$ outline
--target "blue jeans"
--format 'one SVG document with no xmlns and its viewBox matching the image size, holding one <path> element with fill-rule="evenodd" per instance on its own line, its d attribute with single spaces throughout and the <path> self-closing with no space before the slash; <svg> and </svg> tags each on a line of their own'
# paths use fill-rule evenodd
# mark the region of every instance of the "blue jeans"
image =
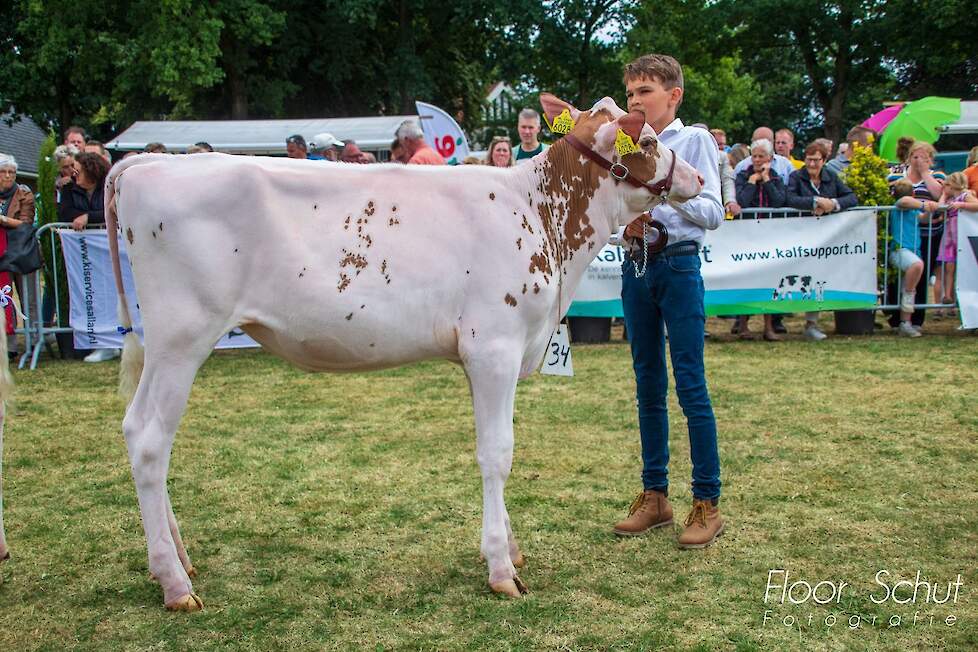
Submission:
<svg viewBox="0 0 978 652">
<path fill-rule="evenodd" d="M 698 255 L 659 256 L 649 259 L 644 278 L 635 278 L 633 263 L 627 259 L 623 266 L 622 296 L 625 321 L 630 342 L 637 385 L 637 400 L 643 464 L 642 478 L 645 489 L 667 490 L 669 460 L 667 398 L 668 383 L 664 325 L 668 328 L 670 354 L 679 402 L 687 419 L 692 465 L 692 494 L 696 499 L 717 499 L 720 495 L 720 475 L 716 425 L 705 378 L 704 363 L 704 334 L 705 326 L 704 287 L 700 271 L 701 262 Z"/>
</svg>

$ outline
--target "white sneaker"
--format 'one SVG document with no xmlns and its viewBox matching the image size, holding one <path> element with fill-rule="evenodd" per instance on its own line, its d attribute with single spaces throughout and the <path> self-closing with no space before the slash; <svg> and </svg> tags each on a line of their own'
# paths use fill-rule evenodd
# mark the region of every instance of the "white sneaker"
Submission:
<svg viewBox="0 0 978 652">
<path fill-rule="evenodd" d="M 110 360 L 120 356 L 120 349 L 97 349 L 84 358 L 84 362 L 101 362 Z"/>
<path fill-rule="evenodd" d="M 823 332 L 814 324 L 808 324 L 804 330 L 804 334 L 807 339 L 813 341 L 821 341 L 827 338 L 827 335 Z"/>
<path fill-rule="evenodd" d="M 906 292 L 902 294 L 900 307 L 901 311 L 910 313 L 914 312 L 915 292 Z"/>
<path fill-rule="evenodd" d="M 908 322 L 901 322 L 897 329 L 899 336 L 915 338 L 916 337 L 922 337 L 922 332 Z"/>
</svg>

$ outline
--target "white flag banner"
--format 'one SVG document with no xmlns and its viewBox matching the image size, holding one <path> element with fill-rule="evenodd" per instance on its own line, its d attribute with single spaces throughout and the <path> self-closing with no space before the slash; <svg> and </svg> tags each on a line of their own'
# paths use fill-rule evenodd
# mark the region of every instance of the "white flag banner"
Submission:
<svg viewBox="0 0 978 652">
<path fill-rule="evenodd" d="M 962 326 L 967 329 L 978 328 L 978 213 L 974 212 L 959 211 L 957 219 L 958 236 L 957 245 L 956 292 L 960 310 Z"/>
<path fill-rule="evenodd" d="M 424 133 L 426 142 L 445 159 L 448 164 L 453 165 L 461 164 L 465 157 L 469 156 L 469 148 L 465 134 L 457 123 L 448 113 L 433 105 L 422 102 L 416 100 L 416 105 L 422 129 Z"/>
<path fill-rule="evenodd" d="M 64 254 L 69 293 L 69 322 L 74 331 L 74 346 L 79 349 L 122 348 L 123 339 L 117 314 L 117 294 L 108 245 L 107 231 L 101 230 L 92 230 L 77 232 L 67 229 L 58 230 Z M 132 316 L 134 330 L 142 341 L 143 335 L 141 318 L 127 254 L 120 236 L 119 241 L 120 262 L 124 287 Z M 233 330 L 218 341 L 216 348 L 243 348 L 260 346 L 242 331 Z"/>
<path fill-rule="evenodd" d="M 708 231 L 700 253 L 705 290 L 705 307 L 708 315 L 725 315 L 857 309 L 872 309 L 877 303 L 876 254 L 876 219 L 874 210 L 861 210 L 816 217 L 798 217 L 725 221 L 717 231 Z M 622 249 L 611 245 L 604 247 L 585 273 L 568 312 L 568 316 L 623 317 L 620 300 Z"/>
</svg>

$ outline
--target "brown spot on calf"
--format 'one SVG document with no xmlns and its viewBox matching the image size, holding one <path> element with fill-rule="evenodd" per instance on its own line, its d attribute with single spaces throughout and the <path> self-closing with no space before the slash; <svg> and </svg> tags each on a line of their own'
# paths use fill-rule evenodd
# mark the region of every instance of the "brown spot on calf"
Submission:
<svg viewBox="0 0 978 652">
<path fill-rule="evenodd" d="M 490 192 L 489 195 L 489 199 L 491 200 L 495 200 L 495 194 L 494 192 Z"/>
<path fill-rule="evenodd" d="M 134 236 L 131 227 L 127 227 L 126 232 L 126 234 L 128 241 L 131 245 L 134 244 Z"/>
<path fill-rule="evenodd" d="M 511 294 L 507 293 L 505 296 L 505 303 L 513 307 L 517 307 L 517 300 Z"/>
<path fill-rule="evenodd" d="M 368 262 L 366 258 L 358 253 L 350 252 L 343 248 L 344 257 L 339 262 L 341 268 L 346 267 L 351 265 L 357 269 L 358 271 L 364 269 L 368 266 Z"/>
</svg>

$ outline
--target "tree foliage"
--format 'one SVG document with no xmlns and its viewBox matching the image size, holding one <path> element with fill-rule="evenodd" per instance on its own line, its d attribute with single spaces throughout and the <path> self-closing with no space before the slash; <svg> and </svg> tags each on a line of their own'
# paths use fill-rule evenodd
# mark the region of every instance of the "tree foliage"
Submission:
<svg viewBox="0 0 978 652">
<path fill-rule="evenodd" d="M 804 138 L 825 134 L 834 140 L 889 99 L 912 99 L 927 94 L 978 96 L 978 57 L 972 36 L 973 8 L 964 0 L 835 0 L 825 3 L 791 0 L 462 0 L 449 3 L 430 0 L 105 0 L 96 1 L 10 0 L 0 41 L 0 109 L 12 108 L 58 130 L 77 122 L 104 139 L 138 119 L 303 117 L 414 113 L 414 100 L 430 101 L 457 115 L 468 130 L 479 126 L 484 95 L 494 81 L 508 81 L 527 99 L 546 89 L 584 107 L 606 94 L 623 101 L 621 66 L 636 56 L 653 51 L 673 54 L 683 63 L 687 87 L 681 118 L 724 128 L 743 141 L 755 125 L 792 126 Z"/>
</svg>

